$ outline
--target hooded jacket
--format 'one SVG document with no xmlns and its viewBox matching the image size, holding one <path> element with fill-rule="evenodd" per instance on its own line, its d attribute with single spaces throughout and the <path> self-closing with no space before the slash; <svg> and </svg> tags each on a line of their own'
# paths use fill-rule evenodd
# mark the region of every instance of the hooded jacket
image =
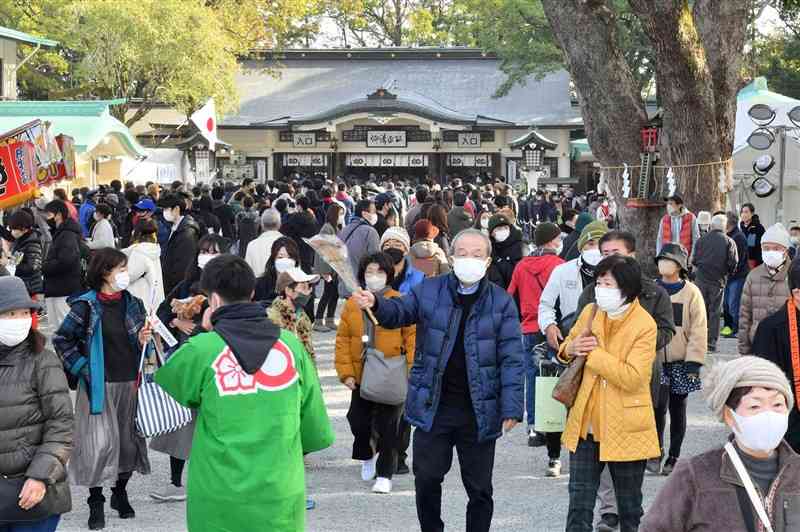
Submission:
<svg viewBox="0 0 800 532">
<path fill-rule="evenodd" d="M 53 232 L 53 240 L 45 260 L 42 266 L 42 273 L 44 274 L 45 292 L 45 297 L 66 297 L 82 290 L 81 279 L 81 258 L 80 243 L 82 239 L 81 227 L 73 219 L 69 218 Z"/>
<path fill-rule="evenodd" d="M 367 222 L 363 219 L 359 217 L 354 219 L 340 231 L 339 237 L 346 245 L 349 259 L 353 273 L 358 272 L 359 264 L 363 257 L 376 253 L 380 251 L 380 239 L 376 230 Z M 350 294 L 340 279 L 339 286 L 339 293 L 341 298 L 349 298 Z"/>
<path fill-rule="evenodd" d="M 21 254 L 21 260 L 17 265 L 15 271 L 15 276 L 20 277 L 24 282 L 30 295 L 43 293 L 44 289 L 44 282 L 42 274 L 43 258 L 41 238 L 38 228 L 34 227 L 31 231 L 23 235 L 14 242 L 12 249 L 12 255 Z"/>
<path fill-rule="evenodd" d="M 456 235 L 463 230 L 472 227 L 474 223 L 474 217 L 467 211 L 465 207 L 454 206 L 448 213 L 447 220 L 451 239 L 455 238 Z"/>
<path fill-rule="evenodd" d="M 525 254 L 524 249 L 525 248 L 522 237 L 522 232 L 515 226 L 510 226 L 510 234 L 504 242 L 497 242 L 492 237 L 492 260 L 487 272 L 488 279 L 504 289 L 508 288 L 515 268 Z"/>
<path fill-rule="evenodd" d="M 199 226 L 192 217 L 187 215 L 181 219 L 178 226 L 170 235 L 165 247 L 161 261 L 165 293 L 169 293 L 185 276 L 187 269 L 196 261 L 198 241 L 201 235 Z"/>
<path fill-rule="evenodd" d="M 535 256 L 525 257 L 519 262 L 514 270 L 511 281 L 508 287 L 508 293 L 517 300 L 518 308 L 520 309 L 522 330 L 523 334 L 531 334 L 540 332 L 538 320 L 539 314 L 539 306 L 542 294 L 551 274 L 556 267 L 564 263 L 563 259 L 551 252 Z"/>
<path fill-rule="evenodd" d="M 165 298 L 164 287 L 160 258 L 161 249 L 159 245 L 155 243 L 144 242 L 135 244 L 123 250 L 128 257 L 128 271 L 130 278 L 130 284 L 127 290 L 134 296 L 143 301 L 147 313 L 156 311 Z M 156 300 L 152 301 L 154 289 Z"/>
<path fill-rule="evenodd" d="M 477 423 L 478 441 L 483 442 L 500 438 L 502 431 L 502 421 L 506 419 L 523 420 L 523 354 L 518 312 L 510 296 L 503 290 L 484 278 L 480 283 L 477 298 L 466 319 L 463 336 L 468 385 L 473 409 Z M 441 398 L 444 371 L 453 352 L 463 309 L 457 303 L 458 279 L 452 274 L 427 279 L 413 288 L 408 295 L 386 299 L 378 296 L 374 310 L 380 326 L 389 329 L 417 325 L 416 354 L 409 376 L 409 384 L 404 415 L 411 425 L 425 431 L 431 431 Z"/>
<path fill-rule="evenodd" d="M 0 411 L 0 474 L 12 477 L 19 475 L 42 481 L 46 484 L 55 515 L 71 511 L 71 499 L 66 468 L 73 442 L 73 409 L 63 369 L 56 355 L 47 350 L 37 354 L 31 350 L 28 340 L 14 347 L 0 346 Z"/>
</svg>

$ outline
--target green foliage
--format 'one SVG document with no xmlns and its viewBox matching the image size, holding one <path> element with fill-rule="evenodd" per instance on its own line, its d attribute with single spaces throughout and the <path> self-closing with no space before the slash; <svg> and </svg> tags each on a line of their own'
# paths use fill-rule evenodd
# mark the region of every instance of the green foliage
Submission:
<svg viewBox="0 0 800 532">
<path fill-rule="evenodd" d="M 770 90 L 793 98 L 800 99 L 800 38 L 791 31 L 787 31 L 767 36 L 760 37 L 756 42 L 751 55 L 752 62 L 746 74 L 766 77 Z"/>
</svg>

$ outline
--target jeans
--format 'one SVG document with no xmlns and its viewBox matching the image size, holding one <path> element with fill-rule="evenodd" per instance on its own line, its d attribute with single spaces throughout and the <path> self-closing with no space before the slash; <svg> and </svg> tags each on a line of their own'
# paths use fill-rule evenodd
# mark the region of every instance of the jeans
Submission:
<svg viewBox="0 0 800 532">
<path fill-rule="evenodd" d="M 373 425 L 377 433 L 377 445 L 378 459 L 376 465 L 376 476 L 391 479 L 397 467 L 398 443 L 398 424 L 402 410 L 402 405 L 388 405 L 371 402 L 360 397 L 359 390 L 355 389 L 352 393 L 350 406 L 347 417 L 354 437 L 352 459 L 365 461 L 369 460 L 375 455 L 371 443 Z"/>
<path fill-rule="evenodd" d="M 687 426 L 687 399 L 688 395 L 671 393 L 668 404 L 656 408 L 655 415 L 660 447 L 663 455 L 664 444 L 663 439 L 666 422 L 666 415 L 668 409 L 670 418 L 670 441 L 669 456 L 675 458 L 679 458 L 681 449 Z"/>
<path fill-rule="evenodd" d="M 724 293 L 724 300 L 726 312 L 730 319 L 726 323 L 732 330 L 734 334 L 738 333 L 739 323 L 739 316 L 742 292 L 745 280 L 744 278 L 741 279 L 733 279 L 729 280 Z"/>
<path fill-rule="evenodd" d="M 636 532 L 643 514 L 642 501 L 642 485 L 645 471 L 646 461 L 642 460 L 630 462 L 601 462 L 599 458 L 599 445 L 589 434 L 586 440 L 579 440 L 577 448 L 570 458 L 569 505 L 566 530 L 570 532 L 592 532 L 594 508 L 602 471 L 608 466 L 613 482 L 619 509 L 620 527 L 622 532 Z"/>
<path fill-rule="evenodd" d="M 55 515 L 40 521 L 34 522 L 20 523 L 0 524 L 0 532 L 54 532 L 56 529 L 60 521 L 60 515 Z"/>
<path fill-rule="evenodd" d="M 337 279 L 335 276 L 330 282 L 324 281 L 324 291 L 316 310 L 316 320 L 322 320 L 325 316 L 329 319 L 333 319 L 335 315 L 337 305 L 339 296 L 338 291 Z M 325 313 L 327 308 L 327 317 Z"/>
<path fill-rule="evenodd" d="M 421 532 L 442 532 L 445 528 L 441 516 L 442 483 L 451 466 L 454 446 L 457 450 L 462 482 L 469 498 L 466 515 L 466 532 L 486 532 L 490 530 L 493 512 L 493 497 L 492 476 L 495 454 L 495 440 L 478 442 L 476 418 L 471 409 L 452 407 L 442 404 L 439 408 L 430 431 L 415 429 L 413 439 L 413 471 L 415 476 L 416 504 Z"/>
</svg>

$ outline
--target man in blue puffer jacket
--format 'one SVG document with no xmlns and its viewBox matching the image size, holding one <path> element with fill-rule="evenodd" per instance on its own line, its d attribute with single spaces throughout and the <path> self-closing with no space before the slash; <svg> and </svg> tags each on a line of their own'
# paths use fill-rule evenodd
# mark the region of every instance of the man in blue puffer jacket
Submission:
<svg viewBox="0 0 800 532">
<path fill-rule="evenodd" d="M 363 308 L 372 308 L 382 327 L 395 328 L 417 324 L 416 356 L 410 374 L 404 417 L 416 428 L 413 439 L 413 449 L 417 512 L 422 532 L 443 531 L 444 527 L 441 517 L 441 485 L 452 461 L 453 445 L 458 452 L 463 483 L 469 498 L 467 509 L 467 530 L 471 532 L 489 531 L 493 512 L 492 479 L 496 439 L 523 419 L 523 352 L 518 312 L 513 300 L 504 290 L 484 278 L 491 256 L 491 241 L 478 230 L 470 229 L 460 232 L 453 242 L 453 273 L 427 279 L 401 298 L 383 299 L 363 290 L 354 293 L 355 301 Z"/>
</svg>

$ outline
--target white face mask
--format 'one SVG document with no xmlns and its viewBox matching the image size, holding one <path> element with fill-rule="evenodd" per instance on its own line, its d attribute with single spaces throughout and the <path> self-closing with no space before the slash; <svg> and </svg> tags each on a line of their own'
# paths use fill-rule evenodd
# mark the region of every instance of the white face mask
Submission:
<svg viewBox="0 0 800 532">
<path fill-rule="evenodd" d="M 125 272 L 120 272 L 115 275 L 111 284 L 112 289 L 116 291 L 122 291 L 128 288 L 130 282 L 130 278 L 129 274 L 126 270 Z"/>
<path fill-rule="evenodd" d="M 797 246 L 800 245 L 800 236 L 794 236 L 790 237 L 790 241 L 791 241 L 793 245 Z M 16 237 L 14 238 L 19 238 L 17 237 Z"/>
<path fill-rule="evenodd" d="M 176 217 L 173 212 L 169 209 L 164 209 L 163 214 L 164 220 L 170 223 L 174 223 L 176 219 Z"/>
<path fill-rule="evenodd" d="M 591 266 L 596 266 L 603 258 L 602 254 L 598 248 L 583 251 L 581 254 L 583 262 Z"/>
<path fill-rule="evenodd" d="M 480 222 L 481 228 L 486 229 L 488 229 L 489 222 L 489 218 L 482 218 Z"/>
<path fill-rule="evenodd" d="M 658 260 L 658 268 L 660 275 L 665 276 L 671 276 L 678 272 L 679 268 L 677 264 L 670 260 Z"/>
<path fill-rule="evenodd" d="M 503 242 L 509 238 L 510 234 L 510 228 L 506 227 L 495 229 L 494 234 L 494 239 L 498 242 Z"/>
<path fill-rule="evenodd" d="M 677 213 L 679 209 L 671 205 L 669 205 L 668 204 L 667 209 L 668 214 L 673 215 Z"/>
<path fill-rule="evenodd" d="M 340 226 L 344 226 L 345 222 L 345 218 L 343 215 L 338 218 L 338 225 Z"/>
<path fill-rule="evenodd" d="M 763 262 L 769 267 L 774 269 L 778 269 L 784 263 L 785 259 L 785 253 L 778 251 L 763 251 L 762 256 Z"/>
<path fill-rule="evenodd" d="M 559 242 L 559 244 L 557 248 L 555 249 L 555 253 L 556 255 L 560 255 L 562 253 L 564 245 L 563 246 L 563 242 Z"/>
<path fill-rule="evenodd" d="M 373 292 L 378 292 L 382 290 L 386 287 L 387 281 L 387 275 L 382 273 L 382 274 L 365 276 L 365 282 L 367 289 Z"/>
<path fill-rule="evenodd" d="M 457 278 L 464 284 L 474 284 L 481 280 L 485 275 L 487 267 L 487 263 L 485 259 L 469 258 L 453 258 L 453 271 Z"/>
<path fill-rule="evenodd" d="M 368 213 L 365 215 L 365 219 L 369 224 L 374 226 L 377 222 L 378 221 L 378 217 L 377 213 Z"/>
<path fill-rule="evenodd" d="M 198 256 L 198 261 L 197 261 L 199 269 L 203 269 L 211 260 L 217 256 L 217 254 L 207 253 L 200 253 Z"/>
<path fill-rule="evenodd" d="M 768 452 L 776 449 L 785 435 L 788 427 L 788 413 L 784 414 L 772 411 L 766 411 L 750 416 L 741 416 L 734 411 L 730 410 L 738 428 L 733 427 L 733 431 L 738 441 L 745 447 L 753 451 Z"/>
<path fill-rule="evenodd" d="M 32 319 L 30 316 L 25 318 L 4 319 L 0 319 L 0 344 L 9 347 L 13 347 L 18 345 L 24 341 L 28 336 L 32 323 Z"/>
<path fill-rule="evenodd" d="M 599 308 L 604 311 L 610 316 L 615 316 L 624 312 L 625 302 L 620 290 L 617 288 L 611 288 L 596 286 L 595 289 L 595 296 L 596 302 Z"/>
<path fill-rule="evenodd" d="M 295 260 L 290 258 L 279 258 L 275 260 L 275 268 L 278 273 L 281 273 L 296 266 Z"/>
</svg>

